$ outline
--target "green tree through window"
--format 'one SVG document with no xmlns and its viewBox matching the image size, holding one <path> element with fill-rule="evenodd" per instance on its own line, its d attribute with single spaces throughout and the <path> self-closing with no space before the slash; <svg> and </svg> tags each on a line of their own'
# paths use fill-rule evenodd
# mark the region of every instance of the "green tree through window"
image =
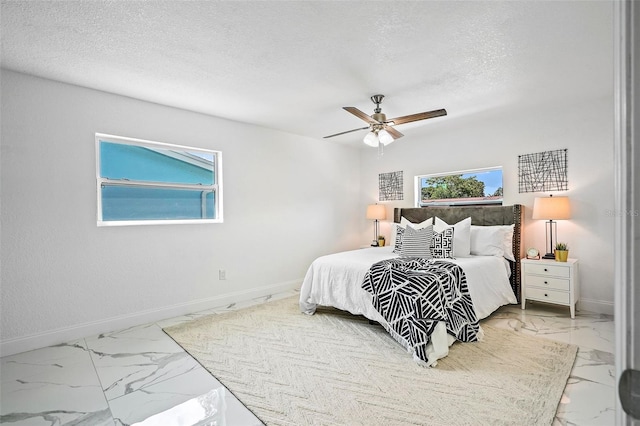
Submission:
<svg viewBox="0 0 640 426">
<path fill-rule="evenodd" d="M 503 190 L 502 168 L 497 166 L 489 168 L 428 175 L 419 175 L 415 177 L 416 187 L 416 206 L 435 205 L 502 204 Z"/>
<path fill-rule="evenodd" d="M 474 176 L 463 178 L 462 175 L 452 175 L 448 176 L 436 177 L 426 179 L 426 184 L 422 189 L 422 200 L 433 199 L 440 199 L 463 198 L 480 197 L 484 197 L 485 186 L 484 182 L 480 181 Z"/>
</svg>

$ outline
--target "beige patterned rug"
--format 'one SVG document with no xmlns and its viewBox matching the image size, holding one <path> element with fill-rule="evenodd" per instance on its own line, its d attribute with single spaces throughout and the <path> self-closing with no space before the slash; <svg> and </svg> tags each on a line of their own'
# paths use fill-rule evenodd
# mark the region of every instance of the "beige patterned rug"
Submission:
<svg viewBox="0 0 640 426">
<path fill-rule="evenodd" d="M 378 325 L 370 325 L 366 319 L 332 309 L 321 309 L 313 316 L 300 314 L 296 297 L 270 302 L 240 311 L 211 316 L 165 329 L 170 336 L 204 366 L 267 425 L 551 425 L 576 355 L 577 347 L 483 325 L 486 339 L 478 343 L 454 343 L 448 357 L 439 361 L 436 368 L 426 368 L 416 365 L 409 354 Z"/>
</svg>

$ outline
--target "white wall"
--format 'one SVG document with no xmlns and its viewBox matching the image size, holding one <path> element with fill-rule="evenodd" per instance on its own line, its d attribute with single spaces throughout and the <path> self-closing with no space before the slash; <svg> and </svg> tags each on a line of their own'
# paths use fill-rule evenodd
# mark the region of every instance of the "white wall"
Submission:
<svg viewBox="0 0 640 426">
<path fill-rule="evenodd" d="M 181 110 L 2 70 L 1 177 L 1 327 L 2 355 L 228 302 L 259 296 L 299 285 L 310 262 L 319 255 L 356 247 L 359 242 L 359 215 L 359 151 L 351 148 Z M 94 134 L 98 132 L 223 151 L 224 195 L 224 224 L 96 227 L 95 151 Z M 227 281 L 218 281 L 218 269 L 226 269 Z"/>
<path fill-rule="evenodd" d="M 553 194 L 570 196 L 573 217 L 568 221 L 561 221 L 558 226 L 559 240 L 568 242 L 571 256 L 579 259 L 581 293 L 579 307 L 593 311 L 612 314 L 614 292 L 613 269 L 613 235 L 614 217 L 610 212 L 614 209 L 613 152 L 613 87 L 611 95 L 598 98 L 566 100 L 547 105 L 514 104 L 469 116 L 457 116 L 455 111 L 450 111 L 447 117 L 432 120 L 405 132 L 406 136 L 386 148 L 383 156 L 379 159 L 374 149 L 365 152 L 362 157 L 362 205 L 377 201 L 378 192 L 378 174 L 402 170 L 404 174 L 404 200 L 400 202 L 386 202 L 388 217 L 392 219 L 393 207 L 414 206 L 414 175 L 426 174 L 498 166 L 503 166 L 504 190 L 504 204 L 524 204 L 525 210 L 524 247 L 536 247 L 544 253 L 545 243 L 544 221 L 531 220 L 531 210 L 535 196 L 548 196 L 549 193 L 518 193 L 518 155 L 567 148 L 569 190 Z M 384 235 L 389 236 L 390 226 L 388 221 L 380 226 Z M 363 242 L 371 238 L 369 231 L 360 237 Z"/>
</svg>

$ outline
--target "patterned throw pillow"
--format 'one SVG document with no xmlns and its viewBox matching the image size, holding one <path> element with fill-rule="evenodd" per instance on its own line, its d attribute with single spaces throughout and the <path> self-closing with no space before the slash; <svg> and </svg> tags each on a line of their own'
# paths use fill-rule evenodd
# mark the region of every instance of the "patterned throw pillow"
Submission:
<svg viewBox="0 0 640 426">
<path fill-rule="evenodd" d="M 403 235 L 404 237 L 405 228 L 401 226 L 397 225 L 394 227 L 396 228 L 395 233 L 396 231 L 395 238 L 395 243 L 393 252 L 399 255 L 401 254 Z"/>
<path fill-rule="evenodd" d="M 418 230 L 408 225 L 404 232 L 402 240 L 401 255 L 403 257 L 411 257 L 432 258 L 432 256 L 430 248 L 433 235 L 433 226 L 431 225 Z"/>
<path fill-rule="evenodd" d="M 396 223 L 392 225 L 394 226 L 392 233 L 393 239 L 392 239 L 394 247 L 393 253 L 400 255 L 401 254 L 402 240 L 402 236 L 404 235 L 404 231 L 407 227 L 411 227 L 415 229 L 423 229 L 429 225 L 433 225 L 433 217 L 429 218 L 422 222 L 418 223 L 413 223 L 408 220 L 403 216 L 399 224 Z"/>
<path fill-rule="evenodd" d="M 437 217 L 436 216 L 434 224 L 434 232 L 440 232 L 449 227 L 453 227 L 455 236 L 453 242 L 453 255 L 457 257 L 470 257 L 470 250 L 471 218 L 469 217 L 462 220 L 453 225 L 449 225 L 444 221 Z"/>
<path fill-rule="evenodd" d="M 435 232 L 432 239 L 431 244 L 431 253 L 434 258 L 449 258 L 454 259 L 453 253 L 454 229 L 453 227 L 444 229 L 442 232 Z"/>
</svg>

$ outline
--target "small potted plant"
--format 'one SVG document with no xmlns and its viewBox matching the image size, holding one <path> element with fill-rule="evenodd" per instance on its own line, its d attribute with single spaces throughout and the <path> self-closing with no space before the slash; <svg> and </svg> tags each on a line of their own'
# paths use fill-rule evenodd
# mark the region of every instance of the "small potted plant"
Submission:
<svg viewBox="0 0 640 426">
<path fill-rule="evenodd" d="M 558 242 L 556 245 L 555 250 L 555 260 L 559 262 L 567 262 L 568 257 L 568 253 L 569 253 L 567 244 L 565 243 Z"/>
<path fill-rule="evenodd" d="M 378 238 L 378 246 L 381 247 L 385 246 L 385 237 L 381 235 Z"/>
</svg>

